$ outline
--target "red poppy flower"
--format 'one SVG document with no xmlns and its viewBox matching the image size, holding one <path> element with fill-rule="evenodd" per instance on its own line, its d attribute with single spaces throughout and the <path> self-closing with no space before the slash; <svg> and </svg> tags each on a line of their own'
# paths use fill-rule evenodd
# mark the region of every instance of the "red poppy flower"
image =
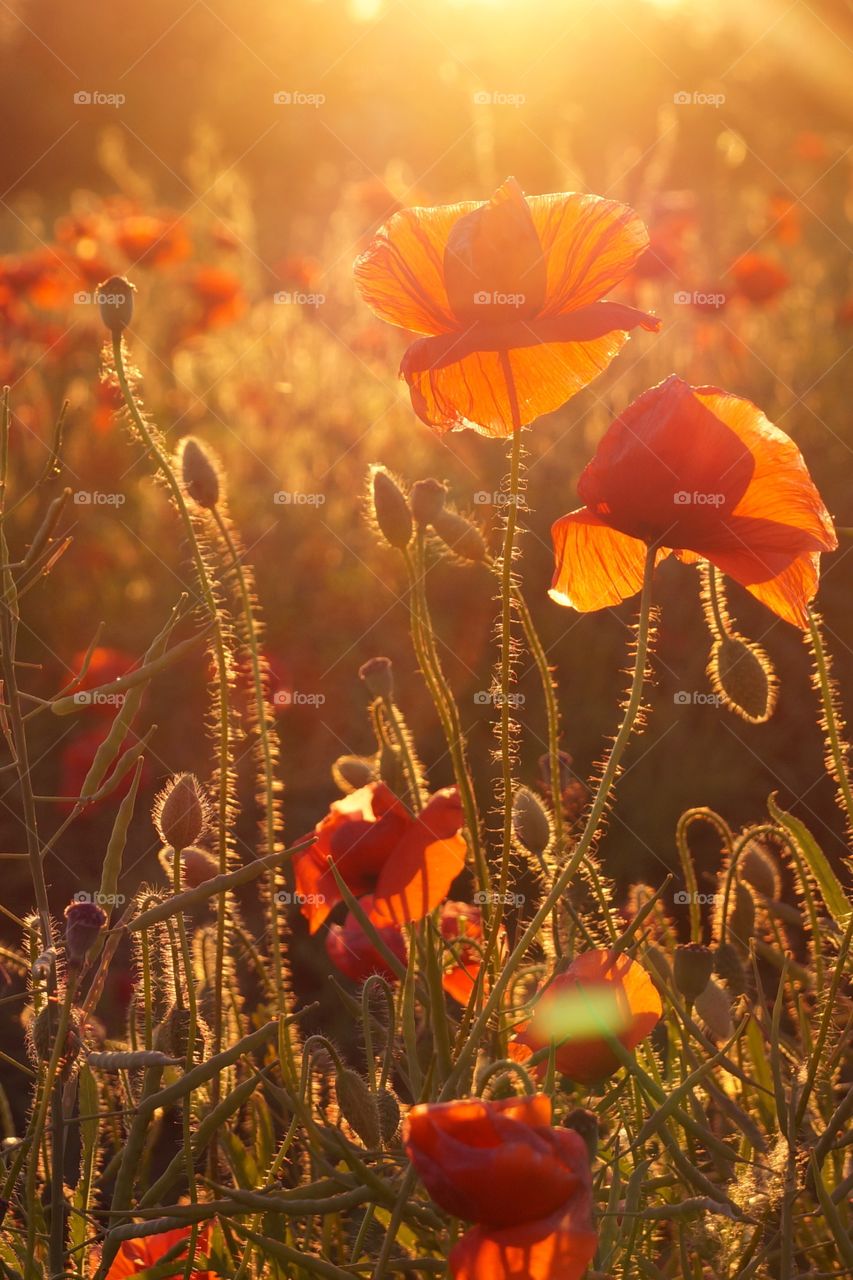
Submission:
<svg viewBox="0 0 853 1280">
<path fill-rule="evenodd" d="M 488 201 L 400 211 L 389 220 L 355 264 L 355 282 L 365 300 L 381 318 L 425 337 L 413 343 L 404 354 L 401 371 L 409 386 L 414 410 L 425 423 L 443 430 L 470 426 L 492 436 L 510 436 L 516 427 L 557 408 L 604 370 L 635 327 L 658 330 L 659 320 L 624 304 L 600 301 L 631 269 L 649 244 L 645 226 L 631 208 L 615 202 L 576 193 L 525 198 L 516 180 L 509 178 Z"/>
<path fill-rule="evenodd" d="M 331 925 L 326 934 L 325 943 L 328 956 L 337 969 L 354 982 L 361 983 L 373 974 L 379 974 L 390 981 L 396 981 L 397 975 L 391 968 L 352 912 L 348 912 L 343 925 Z M 377 930 L 384 943 L 404 966 L 407 962 L 407 950 L 402 931 L 395 923 L 377 925 Z M 373 895 L 367 895 L 360 899 L 360 904 L 366 915 L 370 918 L 374 910 Z"/>
<path fill-rule="evenodd" d="M 734 281 L 736 292 L 753 303 L 759 305 L 770 302 L 788 287 L 791 282 L 789 275 L 774 259 L 765 254 L 755 252 L 745 254 L 738 258 L 729 269 L 729 273 Z"/>
<path fill-rule="evenodd" d="M 522 1049 L 513 1055 L 520 1060 L 555 1042 L 557 1070 L 579 1083 L 591 1084 L 615 1072 L 621 1065 L 602 1032 L 590 1034 L 590 1025 L 599 1026 L 631 1052 L 650 1034 L 663 1012 L 660 996 L 644 968 L 624 954 L 605 950 L 590 950 L 576 957 L 565 972 L 554 978 L 537 1000 L 532 1019 L 516 1036 L 515 1046 Z M 578 1034 L 572 1035 L 573 1024 Z"/>
<path fill-rule="evenodd" d="M 447 965 L 442 976 L 442 984 L 445 991 L 461 1005 L 467 1006 L 478 977 L 481 965 L 483 942 L 482 915 L 478 906 L 462 902 L 447 902 L 442 909 L 439 928 L 443 938 L 449 943 Z"/>
<path fill-rule="evenodd" d="M 383 782 L 367 784 L 333 803 L 328 815 L 316 826 L 314 843 L 294 859 L 296 886 L 311 932 L 316 932 L 341 897 L 329 864 L 330 859 L 353 895 L 374 894 L 373 920 L 379 925 L 408 923 L 422 918 L 442 903 L 454 879 L 464 867 L 466 847 L 461 831 L 463 820 L 461 804 L 456 787 L 435 792 L 416 818 Z"/>
<path fill-rule="evenodd" d="M 454 1280 L 579 1280 L 595 1253 L 597 1239 L 592 1220 L 592 1194 L 588 1154 L 583 1140 L 572 1130 L 550 1128 L 551 1101 L 543 1094 L 492 1101 L 473 1099 L 413 1106 L 406 1121 L 404 1137 L 407 1153 L 434 1201 L 451 1215 L 478 1224 L 464 1235 L 451 1252 L 449 1262 Z"/>
<path fill-rule="evenodd" d="M 123 217 L 115 226 L 115 239 L 118 246 L 131 263 L 151 266 L 160 266 L 182 261 L 188 257 L 193 247 L 179 219 L 140 214 Z"/>
<path fill-rule="evenodd" d="M 550 593 L 557 602 L 585 612 L 617 604 L 640 590 L 647 545 L 659 544 L 659 560 L 673 551 L 685 562 L 707 559 L 786 621 L 806 628 L 808 604 L 817 591 L 820 553 L 838 546 L 832 523 L 796 445 L 749 401 L 712 387 L 693 388 L 674 375 L 638 398 L 609 428 L 579 482 L 579 493 L 588 505 L 561 518 L 551 528 L 557 563 Z"/>
<path fill-rule="evenodd" d="M 134 1238 L 123 1242 L 107 1273 L 106 1280 L 124 1280 L 158 1264 L 168 1252 L 181 1243 L 190 1241 L 190 1228 L 178 1228 L 173 1230 L 154 1235 Z M 199 1229 L 197 1236 L 196 1257 L 206 1255 L 209 1245 L 210 1228 Z M 218 1280 L 218 1273 L 210 1270 L 194 1269 L 190 1272 L 191 1280 Z M 169 1279 L 183 1275 L 186 1252 L 185 1248 L 176 1258 L 174 1271 L 168 1273 Z"/>
<path fill-rule="evenodd" d="M 203 266 L 195 269 L 189 276 L 189 285 L 200 308 L 200 313 L 193 326 L 193 332 L 201 332 L 235 322 L 246 311 L 247 303 L 240 277 L 233 272 L 215 267 Z"/>
</svg>

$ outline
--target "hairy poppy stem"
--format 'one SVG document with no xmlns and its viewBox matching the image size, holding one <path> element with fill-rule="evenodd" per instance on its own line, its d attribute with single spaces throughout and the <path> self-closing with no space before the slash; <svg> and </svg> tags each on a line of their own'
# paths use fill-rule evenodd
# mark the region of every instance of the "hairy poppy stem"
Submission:
<svg viewBox="0 0 853 1280">
<path fill-rule="evenodd" d="M 827 751 L 827 767 L 837 786 L 840 800 L 846 815 L 849 832 L 853 832 L 853 792 L 848 767 L 848 749 L 844 739 L 844 725 L 831 675 L 831 661 L 822 636 L 819 615 L 810 608 L 808 612 L 810 645 L 814 661 L 814 685 L 821 700 Z"/>
<path fill-rule="evenodd" d="M 641 710 L 647 663 L 653 630 L 651 616 L 652 587 L 657 548 L 653 545 L 647 550 L 637 629 L 636 649 L 632 681 L 622 721 L 605 764 L 582 832 L 569 862 L 561 872 L 517 943 L 493 985 L 488 997 L 462 1048 L 453 1071 L 442 1091 L 441 1100 L 452 1098 L 458 1089 L 485 1032 L 528 949 L 535 942 L 540 929 L 564 894 L 598 834 L 600 821 L 607 807 L 612 789 L 619 772 L 623 755 L 634 729 Z"/>
</svg>

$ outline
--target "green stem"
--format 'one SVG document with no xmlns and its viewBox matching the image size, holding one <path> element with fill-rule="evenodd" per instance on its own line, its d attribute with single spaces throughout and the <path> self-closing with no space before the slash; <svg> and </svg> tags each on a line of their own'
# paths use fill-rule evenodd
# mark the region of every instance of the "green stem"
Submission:
<svg viewBox="0 0 853 1280">
<path fill-rule="evenodd" d="M 830 676 L 830 661 L 821 633 L 819 616 L 810 608 L 808 612 L 810 641 L 815 664 L 815 677 L 824 715 L 828 749 L 832 762 L 832 770 L 846 814 L 849 830 L 853 833 L 853 792 L 848 771 L 847 746 L 843 739 L 843 727 L 840 723 Z"/>
</svg>

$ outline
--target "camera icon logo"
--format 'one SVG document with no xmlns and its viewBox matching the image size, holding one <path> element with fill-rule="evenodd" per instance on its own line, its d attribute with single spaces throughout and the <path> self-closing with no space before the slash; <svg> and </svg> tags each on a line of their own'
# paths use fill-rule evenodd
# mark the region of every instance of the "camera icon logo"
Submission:
<svg viewBox="0 0 853 1280">
<path fill-rule="evenodd" d="M 273 101 L 275 105 L 290 105 L 293 100 L 292 93 L 285 91 L 278 91 L 273 94 Z"/>
<path fill-rule="evenodd" d="M 492 301 L 492 294 L 488 291 L 479 291 L 474 294 L 473 301 L 475 305 L 489 305 Z"/>
<path fill-rule="evenodd" d="M 690 493 L 683 490 L 674 492 L 673 501 L 675 505 L 690 505 L 692 499 Z"/>
<path fill-rule="evenodd" d="M 673 296 L 673 300 L 676 305 L 690 305 L 692 301 L 692 296 L 690 292 L 686 291 L 677 291 Z"/>
<path fill-rule="evenodd" d="M 675 705 L 688 705 L 691 701 L 691 696 L 688 691 L 680 690 L 675 693 L 673 697 L 673 701 Z"/>
<path fill-rule="evenodd" d="M 475 105 L 489 105 L 492 101 L 492 94 L 486 91 L 480 91 L 473 94 L 473 101 Z"/>
<path fill-rule="evenodd" d="M 76 903 L 91 903 L 93 899 L 92 895 L 86 891 L 81 890 L 74 893 L 72 901 Z"/>
<path fill-rule="evenodd" d="M 85 91 L 76 91 L 73 96 L 73 102 L 78 105 L 90 105 L 93 101 L 93 96 L 91 92 Z"/>
<path fill-rule="evenodd" d="M 681 91 L 674 94 L 673 101 L 675 105 L 687 105 L 692 101 L 690 93 L 683 91 Z"/>
<path fill-rule="evenodd" d="M 686 905 L 690 900 L 689 894 L 684 890 L 674 892 L 673 899 L 674 903 L 678 905 Z"/>
</svg>

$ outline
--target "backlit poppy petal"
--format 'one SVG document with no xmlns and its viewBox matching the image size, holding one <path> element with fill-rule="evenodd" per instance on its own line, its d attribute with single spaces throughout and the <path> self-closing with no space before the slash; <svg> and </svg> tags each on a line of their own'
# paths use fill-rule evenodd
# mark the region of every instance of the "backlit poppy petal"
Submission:
<svg viewBox="0 0 853 1280">
<path fill-rule="evenodd" d="M 450 332 L 458 326 L 448 299 L 444 275 L 444 260 L 451 231 L 459 219 L 480 207 L 476 201 L 431 208 L 413 208 L 396 213 L 379 231 L 367 249 L 354 263 L 355 283 L 364 300 L 382 319 L 416 333 L 436 335 Z"/>
<path fill-rule="evenodd" d="M 518 183 L 511 177 L 498 189 L 490 200 L 456 222 L 451 230 L 445 255 L 445 281 L 449 300 L 455 316 L 465 324 L 479 322 L 485 319 L 531 317 L 540 311 L 545 298 L 546 268 L 542 250 L 527 202 Z"/>
<path fill-rule="evenodd" d="M 497 1229 L 477 1226 L 466 1232 L 450 1253 L 449 1260 L 453 1280 L 581 1280 L 597 1249 L 597 1237 L 587 1205 L 588 1197 L 568 1202 L 568 1207 L 540 1220 L 517 1226 Z"/>
<path fill-rule="evenodd" d="M 808 607 L 816 594 L 819 581 L 819 553 L 805 553 L 783 567 L 773 576 L 766 578 L 766 556 L 758 559 L 746 549 L 742 552 L 716 553 L 709 559 L 723 572 L 746 588 L 754 597 L 784 620 L 804 630 L 808 628 Z"/>
<path fill-rule="evenodd" d="M 403 841 L 393 857 L 385 864 L 376 884 L 375 894 L 377 918 L 386 917 L 399 925 L 420 920 L 444 901 L 454 880 L 464 868 L 467 847 L 463 838 L 459 835 L 425 844 L 418 832 L 412 832 Z"/>
<path fill-rule="evenodd" d="M 646 552 L 646 543 L 610 528 L 586 508 L 581 508 L 557 520 L 551 530 L 555 553 L 555 570 L 549 594 L 557 603 L 587 612 L 614 606 L 638 593 L 642 586 Z M 657 562 L 666 556 L 667 552 L 658 551 Z"/>
<path fill-rule="evenodd" d="M 527 202 L 538 233 L 547 264 L 547 285 L 542 314 L 548 316 L 580 309 L 604 297 L 636 264 L 649 245 L 648 232 L 642 220 L 629 206 L 592 195 L 571 193 L 528 197 Z"/>
</svg>

